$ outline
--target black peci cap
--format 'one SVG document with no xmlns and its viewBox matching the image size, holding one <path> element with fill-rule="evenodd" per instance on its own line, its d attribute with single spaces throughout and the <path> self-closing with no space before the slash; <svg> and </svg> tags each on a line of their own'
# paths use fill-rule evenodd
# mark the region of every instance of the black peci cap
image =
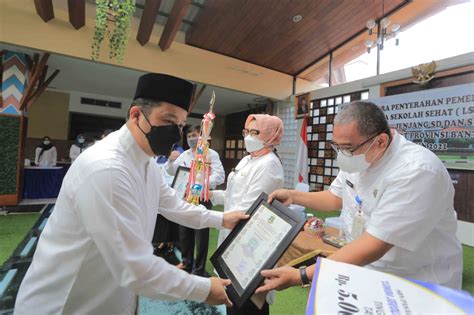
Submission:
<svg viewBox="0 0 474 315">
<path fill-rule="evenodd" d="M 190 105 L 192 100 L 195 88 L 195 85 L 187 81 L 170 75 L 154 73 L 150 73 L 143 75 L 139 78 L 134 98 L 134 100 L 141 98 L 152 100 L 158 102 L 166 102 L 182 108 L 188 111 Z"/>
</svg>

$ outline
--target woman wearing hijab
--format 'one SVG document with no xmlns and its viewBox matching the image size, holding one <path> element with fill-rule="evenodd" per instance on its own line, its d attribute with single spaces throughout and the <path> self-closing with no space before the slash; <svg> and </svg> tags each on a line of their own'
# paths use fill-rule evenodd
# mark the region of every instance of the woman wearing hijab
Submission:
<svg viewBox="0 0 474 315">
<path fill-rule="evenodd" d="M 69 155 L 72 163 L 87 147 L 84 135 L 80 134 L 76 137 L 76 139 L 75 143 L 71 146 Z"/>
<path fill-rule="evenodd" d="M 35 151 L 35 163 L 37 166 L 46 167 L 56 166 L 57 160 L 57 152 L 56 147 L 52 144 L 51 143 L 51 138 L 47 136 L 45 136 L 42 140 L 41 144 L 37 146 L 36 150 Z"/>
<path fill-rule="evenodd" d="M 248 155 L 242 159 L 228 177 L 226 190 L 216 190 L 212 192 L 211 202 L 215 205 L 220 204 L 224 204 L 224 212 L 231 210 L 237 210 L 246 212 L 262 192 L 269 194 L 278 189 L 283 188 L 284 178 L 284 174 L 282 165 L 276 153 L 275 147 L 280 143 L 283 135 L 283 123 L 279 117 L 263 114 L 252 115 L 247 117 L 242 133 Z M 266 302 L 261 311 L 250 301 L 239 308 L 228 309 L 228 314 L 269 314 L 269 306 Z M 218 240 L 218 245 L 220 245 L 232 230 L 224 229 L 220 229 Z M 268 296 L 266 300 L 272 300 Z"/>
</svg>

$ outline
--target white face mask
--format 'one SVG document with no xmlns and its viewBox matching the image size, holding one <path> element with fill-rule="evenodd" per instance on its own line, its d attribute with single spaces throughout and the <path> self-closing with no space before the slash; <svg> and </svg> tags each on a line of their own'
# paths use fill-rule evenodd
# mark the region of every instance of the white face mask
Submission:
<svg viewBox="0 0 474 315">
<path fill-rule="evenodd" d="M 336 162 L 338 167 L 343 171 L 348 173 L 352 173 L 364 171 L 370 167 L 370 163 L 366 161 L 365 157 L 367 152 L 369 151 L 376 139 L 375 138 L 369 147 L 364 153 L 350 157 L 347 156 L 339 152 L 337 154 Z M 372 161 L 379 155 L 377 155 Z"/>
<path fill-rule="evenodd" d="M 251 153 L 259 150 L 263 148 L 264 148 L 264 142 L 261 140 L 250 135 L 247 135 L 244 139 L 245 145 L 247 152 Z"/>
<path fill-rule="evenodd" d="M 81 143 L 81 144 L 85 142 L 85 139 L 81 138 L 77 140 L 79 141 L 77 142 Z"/>
<path fill-rule="evenodd" d="M 44 140 L 43 143 L 45 145 L 49 145 L 50 143 L 50 141 L 48 140 Z"/>
</svg>

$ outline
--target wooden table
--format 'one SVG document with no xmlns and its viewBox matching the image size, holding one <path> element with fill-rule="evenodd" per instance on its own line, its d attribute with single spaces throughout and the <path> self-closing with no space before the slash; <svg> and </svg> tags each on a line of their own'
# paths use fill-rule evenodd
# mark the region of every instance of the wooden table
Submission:
<svg viewBox="0 0 474 315">
<path fill-rule="evenodd" d="M 321 238 L 310 236 L 302 230 L 293 241 L 293 242 L 281 258 L 278 263 L 279 266 L 288 265 L 292 266 L 318 255 L 328 256 L 338 250 L 338 248 L 323 242 Z M 329 227 L 325 227 L 326 234 L 333 235 L 339 235 L 339 230 L 335 228 Z"/>
</svg>

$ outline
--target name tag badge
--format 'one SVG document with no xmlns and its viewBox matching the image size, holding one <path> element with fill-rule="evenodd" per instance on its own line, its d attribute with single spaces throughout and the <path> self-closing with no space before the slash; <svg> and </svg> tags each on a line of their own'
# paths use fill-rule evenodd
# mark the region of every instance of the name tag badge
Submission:
<svg viewBox="0 0 474 315">
<path fill-rule="evenodd" d="M 346 181 L 345 181 L 347 185 L 353 189 L 355 189 L 354 186 L 354 184 L 348 180 L 346 178 Z"/>
<path fill-rule="evenodd" d="M 356 239 L 358 238 L 363 234 L 365 225 L 365 220 L 363 216 L 359 211 L 354 217 L 352 227 L 351 234 L 354 239 Z"/>
</svg>

